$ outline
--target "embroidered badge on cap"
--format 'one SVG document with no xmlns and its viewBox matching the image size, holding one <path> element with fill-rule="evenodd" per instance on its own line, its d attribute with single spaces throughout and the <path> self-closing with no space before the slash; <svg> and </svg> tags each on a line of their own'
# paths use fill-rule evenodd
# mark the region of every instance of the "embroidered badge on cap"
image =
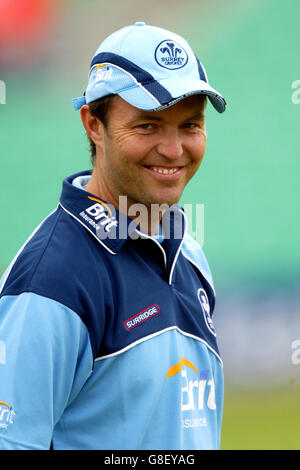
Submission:
<svg viewBox="0 0 300 470">
<path fill-rule="evenodd" d="M 172 40 L 163 40 L 157 47 L 155 51 L 155 59 L 158 64 L 159 65 L 165 68 L 173 70 L 178 69 L 183 67 L 187 64 L 188 60 L 188 56 L 186 52 L 182 46 Z"/>
</svg>

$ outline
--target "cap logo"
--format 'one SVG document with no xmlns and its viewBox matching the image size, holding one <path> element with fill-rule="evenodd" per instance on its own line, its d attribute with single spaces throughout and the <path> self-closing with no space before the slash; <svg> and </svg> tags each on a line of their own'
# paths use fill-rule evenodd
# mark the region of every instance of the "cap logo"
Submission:
<svg viewBox="0 0 300 470">
<path fill-rule="evenodd" d="M 159 65 L 165 68 L 172 70 L 178 69 L 184 67 L 188 61 L 188 56 L 186 52 L 183 47 L 174 41 L 170 40 L 164 40 L 156 47 L 155 54 L 155 59 L 158 64 Z"/>
<path fill-rule="evenodd" d="M 94 71 L 96 75 L 96 77 L 95 81 L 97 82 L 101 82 L 110 79 L 112 74 L 112 68 L 107 66 L 103 64 L 99 64 L 95 67 Z"/>
</svg>

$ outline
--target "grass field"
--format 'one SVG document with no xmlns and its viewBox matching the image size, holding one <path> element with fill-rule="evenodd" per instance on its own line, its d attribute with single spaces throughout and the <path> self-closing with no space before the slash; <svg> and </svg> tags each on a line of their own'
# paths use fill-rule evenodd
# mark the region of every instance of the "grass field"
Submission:
<svg viewBox="0 0 300 470">
<path fill-rule="evenodd" d="M 223 418 L 223 426 L 221 448 L 223 450 L 300 450 L 300 398 L 299 387 L 293 386 L 284 388 L 276 387 L 261 389 L 233 391 L 229 389 L 225 394 L 225 402 Z"/>
</svg>

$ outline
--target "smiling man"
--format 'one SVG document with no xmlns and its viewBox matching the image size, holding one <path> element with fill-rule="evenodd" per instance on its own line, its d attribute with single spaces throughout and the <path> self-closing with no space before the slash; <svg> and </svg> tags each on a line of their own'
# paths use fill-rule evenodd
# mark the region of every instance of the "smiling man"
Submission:
<svg viewBox="0 0 300 470">
<path fill-rule="evenodd" d="M 212 319 L 215 302 L 215 292 L 209 267 L 201 247 L 188 235 L 186 217 L 178 202 L 186 185 L 200 167 L 206 148 L 205 111 L 208 100 L 221 114 L 225 109 L 225 98 L 209 85 L 204 68 L 186 41 L 175 33 L 139 22 L 114 33 L 104 40 L 93 56 L 85 95 L 73 100 L 74 107 L 79 110 L 82 122 L 90 143 L 93 168 L 65 178 L 58 207 L 40 225 L 20 250 L 0 281 L 0 338 L 5 345 L 6 361 L 0 368 L 0 449 L 89 449 L 132 450 L 141 449 L 190 450 L 219 448 L 223 405 L 223 372 Z"/>
<path fill-rule="evenodd" d="M 108 111 L 106 125 L 93 114 L 87 104 L 81 107 L 81 113 L 82 121 L 88 135 L 96 147 L 96 161 L 92 176 L 86 187 L 88 191 L 104 199 L 115 207 L 119 208 L 119 195 L 126 195 L 129 208 L 134 204 L 142 204 L 148 209 L 149 219 L 157 220 L 153 213 L 155 205 L 165 204 L 171 206 L 178 202 L 187 183 L 199 168 L 204 155 L 206 143 L 205 116 L 206 97 L 202 95 L 191 96 L 175 104 L 171 107 L 154 113 L 141 110 L 132 106 L 117 95 L 110 99 Z M 145 221 L 145 230 L 151 232 L 157 228 Z"/>
</svg>

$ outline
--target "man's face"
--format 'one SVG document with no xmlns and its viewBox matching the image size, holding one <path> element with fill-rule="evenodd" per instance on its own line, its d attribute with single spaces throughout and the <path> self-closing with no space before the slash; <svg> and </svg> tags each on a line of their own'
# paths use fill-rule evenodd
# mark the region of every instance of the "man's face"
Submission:
<svg viewBox="0 0 300 470">
<path fill-rule="evenodd" d="M 96 169 L 101 197 L 118 208 L 119 196 L 127 196 L 127 204 L 141 203 L 149 208 L 153 204 L 166 204 L 171 205 L 178 202 L 186 185 L 198 169 L 204 156 L 206 145 L 205 116 L 205 98 L 199 95 L 195 95 L 181 101 L 169 108 L 158 112 L 146 112 L 133 107 L 118 96 L 113 97 L 108 116 L 108 125 L 104 132 L 103 146 L 97 149 Z"/>
</svg>

